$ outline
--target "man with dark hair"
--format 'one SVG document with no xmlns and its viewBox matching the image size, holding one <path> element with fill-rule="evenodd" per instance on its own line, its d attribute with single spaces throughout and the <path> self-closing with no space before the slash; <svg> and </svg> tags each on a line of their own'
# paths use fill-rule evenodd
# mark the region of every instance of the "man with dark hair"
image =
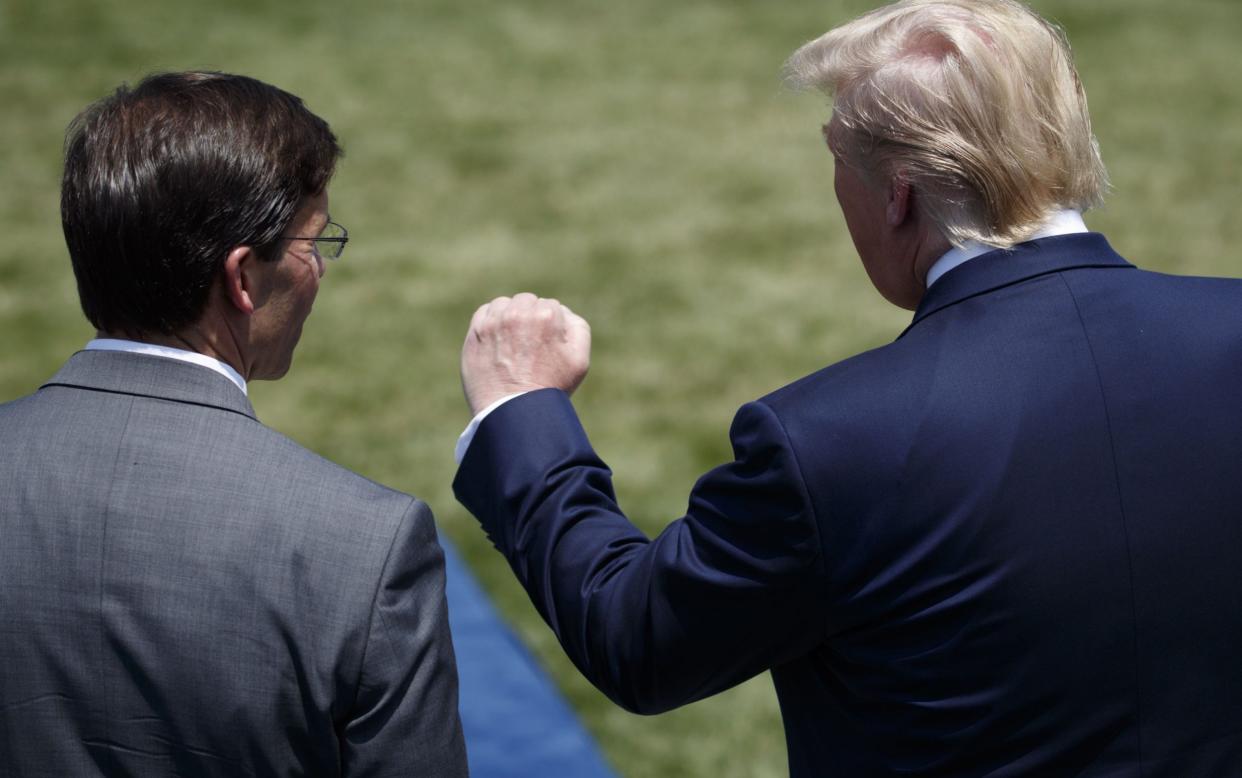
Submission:
<svg viewBox="0 0 1242 778">
<path fill-rule="evenodd" d="M 457 707 L 457 680 L 445 606 L 443 557 L 427 505 L 335 466 L 258 423 L 246 394 L 246 381 L 284 376 L 329 259 L 341 255 L 348 234 L 329 218 L 327 188 L 341 151 L 329 127 L 295 96 L 253 79 L 216 72 L 154 75 L 89 107 L 68 129 L 61 213 L 83 310 L 99 334 L 36 393 L 0 407 L 0 765 L 0 773 L 27 775 L 465 775 L 465 754 Z"/>
</svg>

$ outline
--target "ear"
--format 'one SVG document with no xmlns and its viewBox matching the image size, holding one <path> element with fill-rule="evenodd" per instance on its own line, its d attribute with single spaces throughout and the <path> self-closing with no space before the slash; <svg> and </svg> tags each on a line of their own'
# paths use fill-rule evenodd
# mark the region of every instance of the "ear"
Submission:
<svg viewBox="0 0 1242 778">
<path fill-rule="evenodd" d="M 896 175 L 890 180 L 886 210 L 886 223 L 891 228 L 895 228 L 904 224 L 912 216 L 913 202 L 913 194 L 909 183 L 900 175 Z"/>
<path fill-rule="evenodd" d="M 252 315 L 256 307 L 257 293 L 257 280 L 255 271 L 260 260 L 250 246 L 239 246 L 232 249 L 226 258 L 223 268 L 222 277 L 226 297 L 235 309 L 247 316 Z"/>
</svg>

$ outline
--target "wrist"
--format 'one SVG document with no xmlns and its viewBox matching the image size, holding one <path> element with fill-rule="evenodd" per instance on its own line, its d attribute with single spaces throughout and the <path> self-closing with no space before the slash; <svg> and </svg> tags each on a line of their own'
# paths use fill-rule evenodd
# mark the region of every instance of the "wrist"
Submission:
<svg viewBox="0 0 1242 778">
<path fill-rule="evenodd" d="M 492 387 L 487 390 L 478 392 L 471 392 L 467 394 L 467 402 L 472 416 L 476 416 L 485 411 L 489 410 L 506 399 L 528 392 L 546 388 L 546 386 L 526 383 L 514 383 L 501 386 Z"/>
</svg>

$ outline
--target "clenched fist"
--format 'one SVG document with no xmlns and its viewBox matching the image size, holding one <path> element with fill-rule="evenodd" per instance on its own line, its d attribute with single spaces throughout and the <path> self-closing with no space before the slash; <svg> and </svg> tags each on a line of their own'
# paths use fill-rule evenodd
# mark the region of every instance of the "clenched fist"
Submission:
<svg viewBox="0 0 1242 778">
<path fill-rule="evenodd" d="M 544 388 L 559 388 L 571 394 L 583 380 L 589 367 L 591 338 L 589 324 L 555 299 L 543 299 L 527 292 L 511 297 L 499 297 L 480 307 L 473 315 L 462 351 L 461 370 L 463 389 L 472 414 L 476 414 L 498 399 L 510 394 Z"/>
</svg>

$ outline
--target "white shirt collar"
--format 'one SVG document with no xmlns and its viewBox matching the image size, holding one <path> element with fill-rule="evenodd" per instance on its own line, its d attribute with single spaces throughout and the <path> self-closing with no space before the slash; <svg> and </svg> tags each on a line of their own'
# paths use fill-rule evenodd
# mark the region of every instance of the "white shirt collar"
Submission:
<svg viewBox="0 0 1242 778">
<path fill-rule="evenodd" d="M 122 339 L 98 338 L 86 343 L 85 350 L 116 351 L 148 355 L 177 360 L 206 367 L 226 377 L 246 395 L 247 391 L 246 382 L 234 368 L 226 363 L 201 353 L 160 345 Z"/>
<path fill-rule="evenodd" d="M 947 252 L 934 263 L 927 273 L 925 285 L 928 289 L 946 273 L 970 260 L 995 249 L 995 247 L 970 241 Z M 1068 209 L 1055 211 L 1039 230 L 1034 233 L 1029 240 L 1033 240 L 1061 235 L 1089 232 L 1079 210 Z"/>
</svg>

